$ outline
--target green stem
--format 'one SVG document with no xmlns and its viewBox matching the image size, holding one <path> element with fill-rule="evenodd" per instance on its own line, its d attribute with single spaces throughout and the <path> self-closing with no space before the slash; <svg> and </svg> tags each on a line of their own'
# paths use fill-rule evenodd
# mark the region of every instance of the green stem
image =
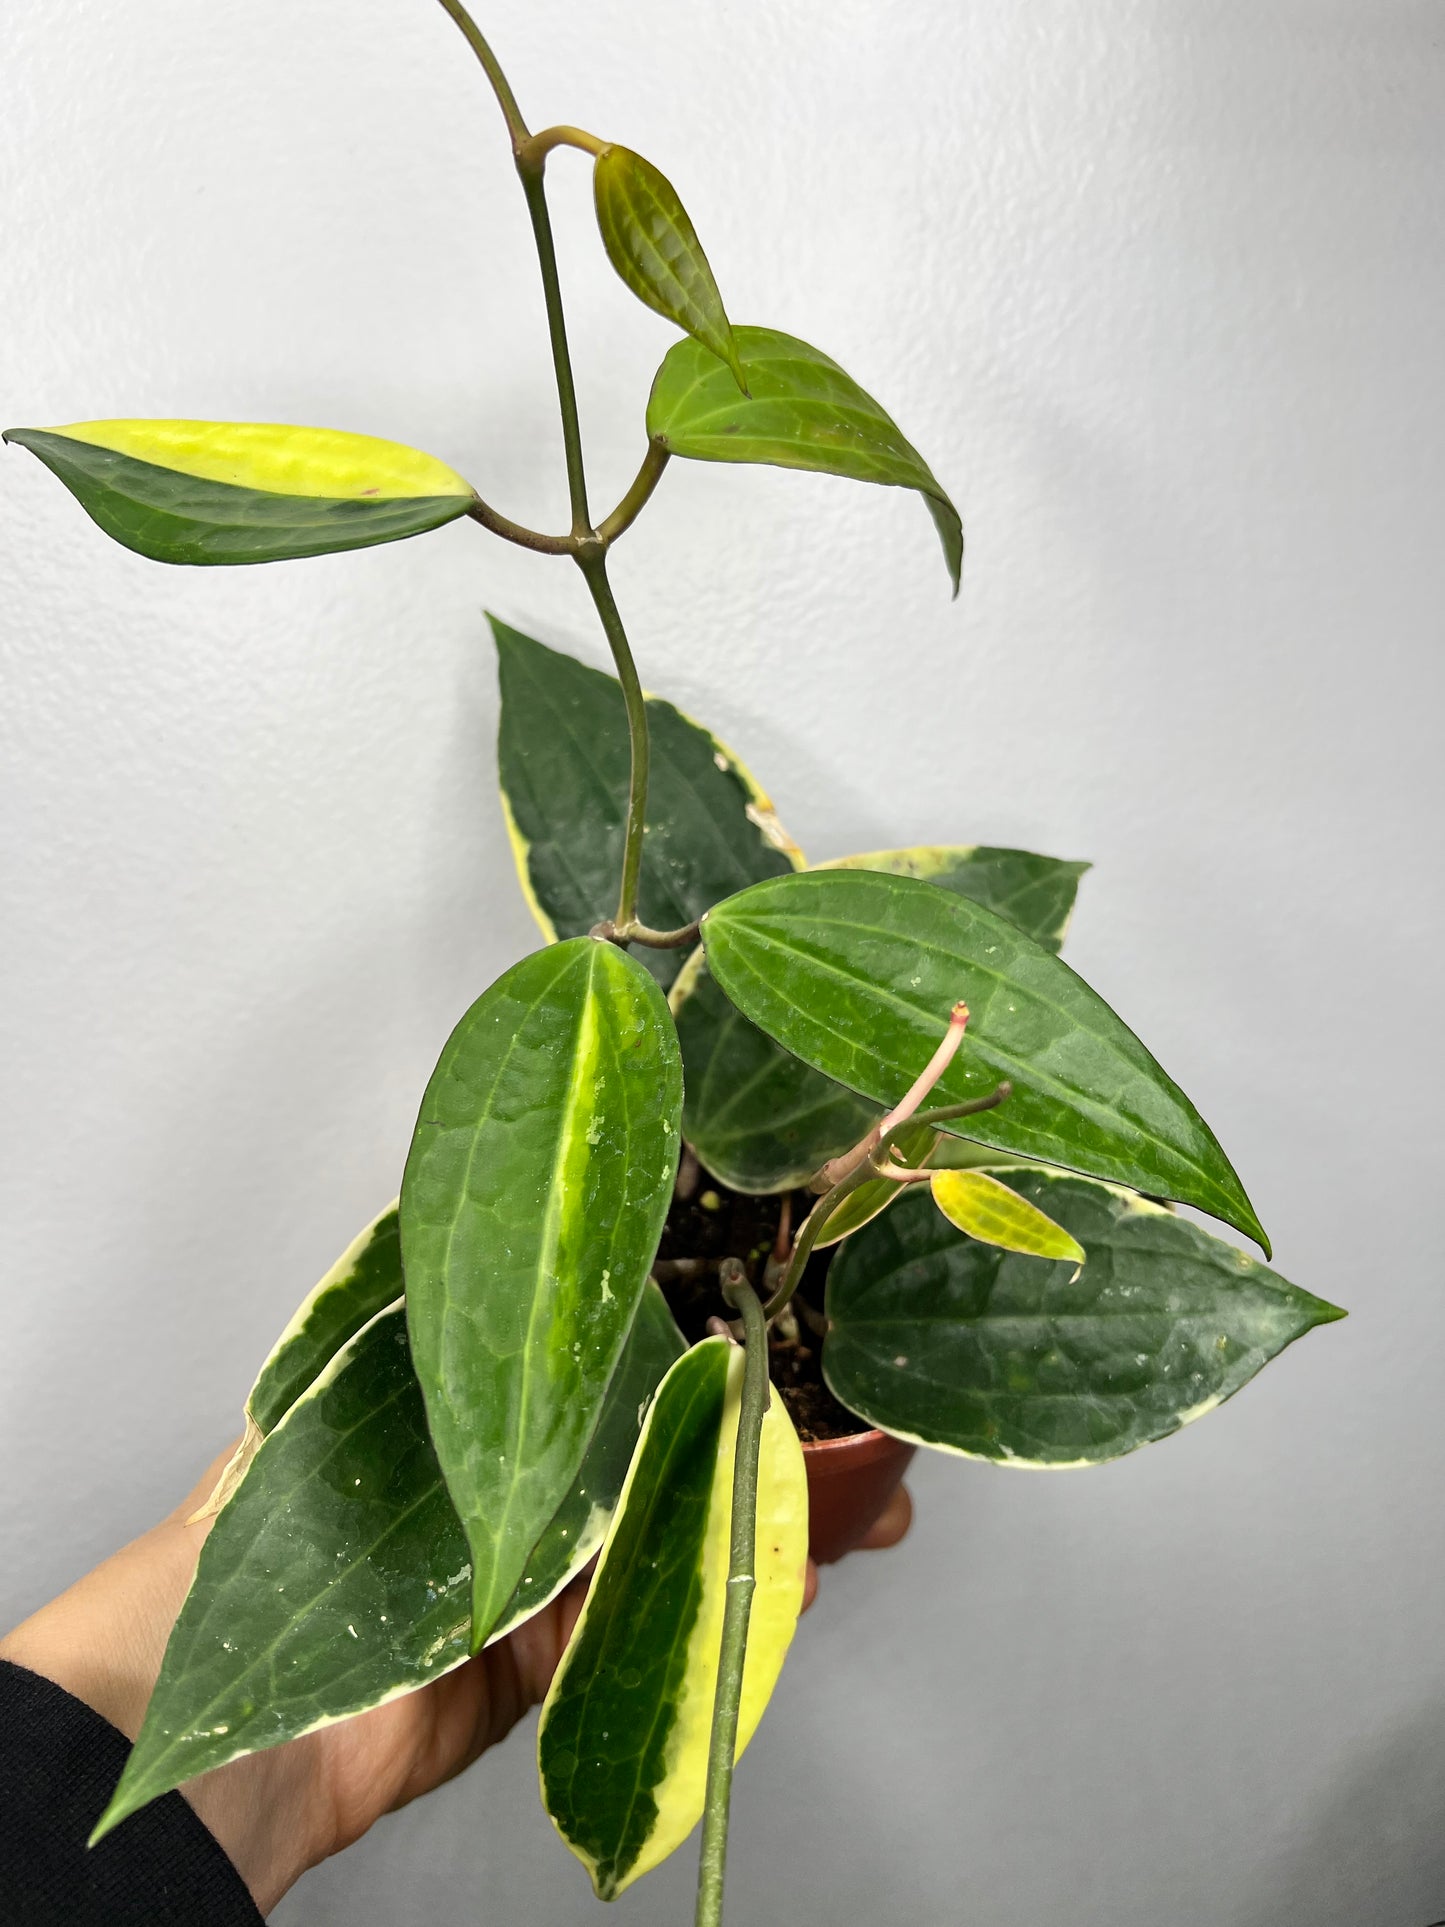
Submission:
<svg viewBox="0 0 1445 1927">
<path fill-rule="evenodd" d="M 765 1317 L 771 1321 L 789 1304 L 797 1288 L 819 1233 L 842 1199 L 875 1174 L 864 1164 L 846 1173 L 818 1201 L 799 1230 L 782 1282 L 765 1307 Z"/>
<path fill-rule="evenodd" d="M 644 696 L 619 613 L 607 577 L 605 551 L 598 544 L 579 551 L 576 558 L 591 593 L 606 634 L 624 696 L 631 747 L 631 772 L 619 901 L 614 923 L 620 931 L 634 924 L 641 867 L 649 779 L 650 743 Z"/>
<path fill-rule="evenodd" d="M 620 924 L 614 920 L 604 920 L 593 926 L 589 934 L 597 938 L 623 946 L 638 944 L 646 947 L 664 949 L 693 948 L 700 938 L 700 919 L 670 931 L 660 931 L 638 922 L 635 918 L 625 924 Z"/>
<path fill-rule="evenodd" d="M 544 184 L 545 157 L 532 163 L 519 154 L 517 164 L 532 224 L 543 283 L 548 327 L 562 422 L 574 538 L 592 535 L 587 496 L 580 427 L 554 244 Z"/>
<path fill-rule="evenodd" d="M 730 1559 L 707 1770 L 695 1927 L 721 1927 L 731 1788 L 751 1605 L 756 1585 L 755 1562 L 757 1489 L 762 1426 L 769 1399 L 767 1330 L 762 1306 L 737 1260 L 725 1260 L 720 1279 L 726 1300 L 742 1314 L 746 1340 L 744 1378 L 734 1459 Z"/>
<path fill-rule="evenodd" d="M 984 1113 L 997 1107 L 1007 1101 L 1013 1090 L 1012 1083 L 1004 1079 L 989 1093 L 979 1098 L 919 1111 L 882 1136 L 876 1154 L 882 1154 L 892 1147 L 901 1131 L 911 1127 L 938 1127 L 963 1118 Z"/>
<path fill-rule="evenodd" d="M 544 554 L 575 554 L 577 544 L 572 536 L 551 536 L 520 525 L 492 508 L 476 496 L 466 514 L 489 531 L 527 549 Z"/>
<path fill-rule="evenodd" d="M 562 425 L 572 519 L 571 539 L 564 545 L 559 538 L 539 538 L 493 513 L 489 526 L 528 547 L 572 554 L 584 575 L 603 625 L 624 694 L 631 746 L 631 777 L 617 924 L 626 926 L 635 920 L 647 797 L 650 749 L 644 698 L 623 625 L 606 575 L 605 560 L 607 541 L 591 528 L 579 417 L 554 243 L 544 181 L 547 150 L 562 141 L 587 146 L 596 138 L 570 126 L 546 130 L 535 139 L 530 135 L 505 76 L 483 35 L 459 0 L 439 0 L 461 30 L 483 66 L 506 120 L 533 230 L 541 274 Z M 663 464 L 650 450 L 642 471 L 611 519 L 616 534 L 629 525 L 655 486 Z"/>
<path fill-rule="evenodd" d="M 587 131 L 569 124 L 558 124 L 528 136 L 525 148 L 525 158 L 530 161 L 542 160 L 553 149 L 560 146 L 570 147 L 587 153 L 596 158 L 605 152 L 609 144 Z"/>
<path fill-rule="evenodd" d="M 440 4 L 468 41 L 486 73 L 502 111 L 515 152 L 531 137 L 506 77 L 488 43 L 460 0 L 440 0 Z"/>
<path fill-rule="evenodd" d="M 658 442 L 650 441 L 638 474 L 617 506 L 598 526 L 597 535 L 604 545 L 609 545 L 630 527 L 652 495 L 669 461 L 669 451 Z"/>
</svg>

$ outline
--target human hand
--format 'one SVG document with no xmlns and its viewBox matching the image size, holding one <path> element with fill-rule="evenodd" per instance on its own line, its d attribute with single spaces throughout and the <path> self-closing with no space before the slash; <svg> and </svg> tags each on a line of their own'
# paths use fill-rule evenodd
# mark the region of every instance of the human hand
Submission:
<svg viewBox="0 0 1445 1927">
<path fill-rule="evenodd" d="M 180 1790 L 230 1857 L 263 1914 L 269 1911 L 304 1871 L 359 1839 L 377 1819 L 451 1779 L 506 1735 L 528 1709 L 543 1698 L 579 1614 L 586 1589 L 585 1575 L 504 1640 L 422 1689 L 281 1746 L 244 1757 L 193 1780 Z M 175 1511 L 0 1640 L 0 1656 L 54 1681 L 134 1740 L 154 1686 L 169 1633 L 191 1582 L 210 1522 L 185 1523 L 213 1488 L 230 1451 L 221 1455 Z M 862 1545 L 878 1549 L 898 1543 L 912 1520 L 908 1493 L 900 1487 Z M 803 1609 L 817 1593 L 817 1571 L 809 1561 Z"/>
</svg>

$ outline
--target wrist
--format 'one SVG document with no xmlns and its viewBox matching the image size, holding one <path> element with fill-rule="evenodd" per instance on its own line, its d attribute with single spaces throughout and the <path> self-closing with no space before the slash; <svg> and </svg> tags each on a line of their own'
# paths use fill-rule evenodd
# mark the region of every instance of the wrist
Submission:
<svg viewBox="0 0 1445 1927">
<path fill-rule="evenodd" d="M 191 1580 L 207 1527 L 184 1525 L 197 1494 L 172 1516 L 124 1548 L 0 1640 L 0 1657 L 47 1678 L 92 1708 L 133 1742 L 139 1732 L 172 1626 Z M 328 1853 L 328 1803 L 318 1747 L 303 1741 L 236 1760 L 183 1787 L 180 1791 L 225 1852 L 264 1914 L 305 1870 Z"/>
</svg>

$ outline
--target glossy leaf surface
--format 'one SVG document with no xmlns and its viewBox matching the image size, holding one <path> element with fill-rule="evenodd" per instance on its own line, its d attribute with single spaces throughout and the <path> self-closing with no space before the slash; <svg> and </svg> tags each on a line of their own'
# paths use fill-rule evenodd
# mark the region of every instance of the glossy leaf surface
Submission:
<svg viewBox="0 0 1445 1927">
<path fill-rule="evenodd" d="M 502 797 L 523 889 L 547 940 L 583 934 L 614 910 L 621 863 L 630 763 L 627 723 L 617 681 L 492 619 L 502 697 L 498 752 Z M 655 929 L 677 929 L 747 883 L 791 870 L 790 857 L 776 845 L 771 804 L 732 752 L 670 704 L 653 697 L 648 704 L 652 757 L 639 916 Z M 665 986 L 676 978 L 684 952 L 639 949 L 635 953 Z"/>
<path fill-rule="evenodd" d="M 880 405 L 827 356 L 802 341 L 768 328 L 738 327 L 733 330 L 749 393 L 744 396 L 728 367 L 695 341 L 681 341 L 667 354 L 655 379 L 647 410 L 648 435 L 674 455 L 703 460 L 758 463 L 829 473 L 867 482 L 913 488 L 922 494 L 940 536 L 954 592 L 958 590 L 963 552 L 962 526 L 957 512 L 924 461 Z"/>
<path fill-rule="evenodd" d="M 264 1435 L 268 1434 L 346 1342 L 379 1311 L 394 1303 L 403 1293 L 398 1207 L 394 1203 L 357 1237 L 299 1307 L 259 1372 L 245 1407 Z"/>
<path fill-rule="evenodd" d="M 1088 862 L 1067 861 L 1008 847 L 938 845 L 884 850 L 844 857 L 814 867 L 824 870 L 847 869 L 910 876 L 933 883 L 985 906 L 1021 929 L 1043 947 L 1057 954 L 1062 946 L 1075 903 L 1079 880 L 1092 867 Z"/>
<path fill-rule="evenodd" d="M 599 1896 L 611 1900 L 683 1842 L 701 1816 L 728 1570 L 733 1456 L 742 1386 L 743 1352 L 722 1339 L 707 1339 L 674 1365 L 652 1406 L 583 1611 L 544 1706 L 537 1739 L 544 1802 L 565 1841 L 588 1868 Z M 771 1695 L 801 1608 L 807 1549 L 807 1489 L 801 1449 L 781 1400 L 774 1394 L 764 1419 L 759 1477 L 756 1569 L 737 1741 L 741 1756 Z"/>
<path fill-rule="evenodd" d="M 1050 1260 L 1066 1260 L 1077 1265 L 1085 1262 L 1085 1252 L 1076 1239 L 1037 1207 L 986 1170 L 951 1169 L 937 1172 L 929 1182 L 933 1202 L 950 1224 L 983 1243 Z"/>
<path fill-rule="evenodd" d="M 709 1170 L 731 1188 L 755 1194 L 783 1190 L 805 1182 L 828 1159 L 855 1144 L 882 1114 L 880 1107 L 801 1062 L 746 1019 L 711 980 L 699 952 L 676 982 L 671 998 L 687 1069 L 684 1134 Z M 1069 918 L 1080 875 L 1089 867 L 1019 850 L 973 846 L 926 846 L 844 858 L 819 869 L 862 869 L 921 877 L 968 897 L 1012 921 L 1047 949 L 1057 950 Z"/>
<path fill-rule="evenodd" d="M 463 1663 L 471 1648 L 470 1570 L 466 1542 L 432 1449 L 400 1305 L 383 1312 L 341 1351 L 268 1439 L 202 1550 L 197 1575 L 172 1634 L 144 1726 L 102 1827 L 108 1828 L 162 1793 L 203 1771 L 415 1690 Z M 606 1530 L 637 1441 L 641 1409 L 684 1345 L 658 1289 L 648 1286 L 579 1477 L 534 1551 L 493 1636 L 499 1638 L 544 1606 L 595 1553 Z"/>
<path fill-rule="evenodd" d="M 235 1491 L 262 1441 L 344 1345 L 371 1317 L 403 1296 L 397 1208 L 394 1204 L 364 1229 L 306 1297 L 264 1362 L 244 1405 L 244 1434 L 205 1505 L 191 1518 L 193 1524 L 219 1510 Z"/>
<path fill-rule="evenodd" d="M 844 1246 L 829 1269 L 823 1369 L 828 1385 L 850 1409 L 901 1438 L 1000 1463 L 1065 1468 L 1101 1463 L 1168 1435 L 1227 1399 L 1295 1338 L 1344 1314 L 1178 1215 L 1113 1188 L 1063 1174 L 1012 1172 L 1009 1184 L 1077 1239 L 1088 1256 L 1083 1266 L 1002 1252 L 959 1234 L 923 1196 L 910 1196 Z"/>
<path fill-rule="evenodd" d="M 366 547 L 426 532 L 466 513 L 475 496 L 468 482 L 448 466 L 405 445 L 340 431 L 266 424 L 117 420 L 74 424 L 57 430 L 13 429 L 3 438 L 31 450 L 64 482 L 94 521 L 116 541 L 156 561 L 179 564 L 252 564 Z"/>
<path fill-rule="evenodd" d="M 578 937 L 523 959 L 477 1000 L 452 1032 L 425 1094 L 402 1187 L 401 1228 L 411 1342 L 438 1456 L 468 1537 L 474 1576 L 475 1640 L 486 1637 L 521 1577 L 528 1555 L 577 1473 L 650 1267 L 671 1195 L 680 1142 L 681 1070 L 675 1033 L 659 988 L 643 968 L 613 945 Z"/>
<path fill-rule="evenodd" d="M 649 161 L 625 147 L 611 145 L 598 156 L 594 170 L 594 198 L 599 229 L 610 261 L 622 280 L 643 303 L 676 324 L 727 365 L 739 390 L 746 386 L 729 322 L 714 276 L 691 221 L 670 181 Z"/>
<path fill-rule="evenodd" d="M 764 1195 L 804 1184 L 827 1158 L 857 1142 L 882 1113 L 877 1105 L 821 1075 L 782 1048 L 732 1005 L 711 977 L 700 951 L 678 978 L 671 997 L 685 1068 L 684 1136 L 709 1171 L 732 1190 Z"/>
<path fill-rule="evenodd" d="M 1263 1232 L 1235 1173 L 1196 1109 L 1110 1008 L 1062 962 L 990 910 L 919 880 L 873 872 L 802 873 L 756 885 L 707 914 L 701 930 L 710 969 L 731 1001 L 778 1042 L 828 1076 L 882 1103 L 897 1102 L 941 1042 L 953 1003 L 963 997 L 972 1012 L 966 1043 L 933 1092 L 939 1105 L 976 1098 L 1007 1078 L 1015 1085 L 1010 1101 L 957 1127 L 968 1138 L 1199 1207 L 1263 1241 Z"/>
</svg>

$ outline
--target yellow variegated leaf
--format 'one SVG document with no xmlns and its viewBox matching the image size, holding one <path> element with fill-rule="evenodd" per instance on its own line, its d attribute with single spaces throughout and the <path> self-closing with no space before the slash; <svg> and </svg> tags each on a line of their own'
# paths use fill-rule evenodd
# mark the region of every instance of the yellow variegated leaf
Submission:
<svg viewBox="0 0 1445 1927">
<path fill-rule="evenodd" d="M 466 513 L 476 498 L 467 480 L 443 462 L 400 443 L 336 430 L 269 424 L 127 419 L 81 422 L 57 429 L 8 431 L 4 439 L 30 449 L 65 483 L 98 525 L 120 543 L 157 561 L 192 564 L 249 564 L 365 547 L 424 532 Z"/>
<path fill-rule="evenodd" d="M 1069 1233 L 1038 1209 L 985 1170 L 951 1170 L 935 1171 L 929 1185 L 938 1208 L 951 1223 L 981 1242 L 1016 1252 L 1056 1260 L 1069 1259 L 1081 1265 L 1085 1259 L 1084 1249 Z"/>
<path fill-rule="evenodd" d="M 708 1339 L 674 1364 L 650 1408 L 581 1618 L 544 1704 L 539 1729 L 539 1767 L 544 1801 L 564 1840 L 588 1869 L 600 1898 L 612 1899 L 683 1843 L 701 1816 L 729 1566 L 733 1462 L 745 1355 L 724 1339 Z M 736 1748 L 741 1756 L 773 1691 L 801 1607 L 807 1550 L 807 1489 L 801 1449 L 781 1400 L 773 1393 L 762 1427 L 753 1595 Z"/>
<path fill-rule="evenodd" d="M 399 1244 L 397 1205 L 393 1203 L 357 1236 L 300 1305 L 260 1369 L 244 1406 L 244 1435 L 206 1502 L 187 1523 L 195 1523 L 220 1511 L 238 1488 L 263 1441 L 348 1341 L 380 1311 L 402 1297 L 404 1288 Z"/>
</svg>

